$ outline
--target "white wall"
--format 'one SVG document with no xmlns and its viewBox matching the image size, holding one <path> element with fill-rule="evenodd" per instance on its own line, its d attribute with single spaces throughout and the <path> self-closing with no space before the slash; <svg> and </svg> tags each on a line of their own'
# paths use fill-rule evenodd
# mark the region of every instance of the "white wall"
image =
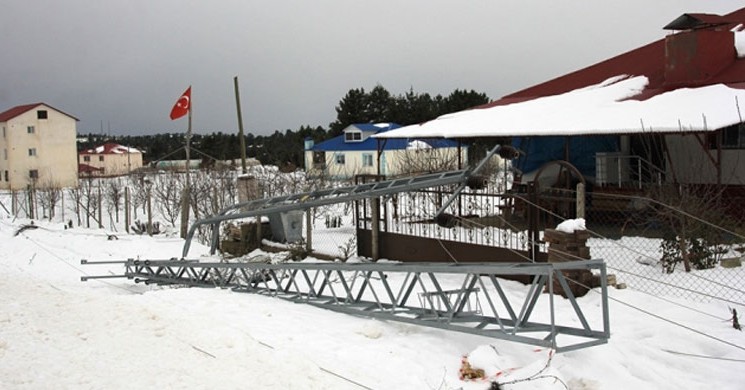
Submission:
<svg viewBox="0 0 745 390">
<path fill-rule="evenodd" d="M 5 128 L 5 134 L 0 134 L 0 189 L 25 189 L 31 182 L 29 175 L 30 170 L 38 170 L 39 177 L 35 182 L 36 187 L 73 187 L 77 185 L 76 120 L 45 105 L 40 105 L 0 125 Z M 47 110 L 48 119 L 37 119 L 37 110 Z M 29 134 L 27 130 L 28 126 L 34 126 L 34 134 Z M 36 156 L 29 156 L 29 149 L 36 149 Z M 8 181 L 5 180 L 5 171 L 8 171 Z"/>
<path fill-rule="evenodd" d="M 91 154 L 81 153 L 79 159 L 80 163 L 89 165 L 96 168 L 104 168 L 103 176 L 110 176 L 123 175 L 142 167 L 143 163 L 142 153 L 138 153 L 120 154 L 116 153 L 102 154 Z M 90 157 L 90 161 L 85 161 L 86 156 Z M 103 157 L 103 161 L 100 161 L 100 157 Z"/>
<path fill-rule="evenodd" d="M 666 136 L 667 147 L 671 157 L 671 162 L 667 162 L 667 180 L 672 182 L 673 178 L 671 170 L 675 169 L 675 174 L 679 182 L 697 184 L 717 184 L 717 170 L 714 162 L 717 158 L 717 150 L 707 150 L 713 160 L 708 157 L 704 148 L 707 144 L 705 135 L 699 135 L 699 139 L 693 134 L 685 135 L 670 135 Z M 745 185 L 745 150 L 737 149 L 723 149 L 721 166 L 722 184 L 729 185 Z"/>
<path fill-rule="evenodd" d="M 458 160 L 457 156 L 458 148 L 443 148 L 424 150 L 386 150 L 381 158 L 385 166 L 381 163 L 381 174 L 388 176 L 396 176 L 407 170 L 412 171 L 411 167 L 425 169 L 414 169 L 415 173 L 425 172 L 427 167 L 443 167 L 442 161 L 449 161 L 448 169 L 458 169 Z M 325 175 L 335 179 L 346 179 L 351 178 L 358 174 L 377 174 L 377 151 L 347 151 L 341 152 L 325 151 Z M 318 170 L 313 167 L 313 151 L 305 151 L 306 170 L 311 176 L 323 174 Z M 372 156 L 372 166 L 363 166 L 363 157 L 366 153 Z M 464 165 L 467 161 L 467 147 L 461 147 L 461 160 Z M 336 163 L 336 154 L 343 154 L 345 161 L 344 165 Z"/>
</svg>

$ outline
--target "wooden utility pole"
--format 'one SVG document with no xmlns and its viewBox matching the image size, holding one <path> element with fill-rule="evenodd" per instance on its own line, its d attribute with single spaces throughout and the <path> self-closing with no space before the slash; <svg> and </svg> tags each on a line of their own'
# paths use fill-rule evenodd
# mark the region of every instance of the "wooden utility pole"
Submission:
<svg viewBox="0 0 745 390">
<path fill-rule="evenodd" d="M 239 89 L 238 76 L 234 76 L 234 86 L 236 103 L 237 111 L 238 124 L 239 128 L 239 138 L 241 154 L 241 159 L 242 173 L 245 174 L 247 173 L 246 157 L 246 147 L 245 142 L 240 99 Z"/>
</svg>

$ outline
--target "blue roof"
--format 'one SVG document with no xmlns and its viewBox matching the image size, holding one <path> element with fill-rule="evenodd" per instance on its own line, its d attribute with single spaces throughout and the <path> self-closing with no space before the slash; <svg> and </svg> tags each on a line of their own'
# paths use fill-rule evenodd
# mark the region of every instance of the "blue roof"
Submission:
<svg viewBox="0 0 745 390">
<path fill-rule="evenodd" d="M 384 150 L 399 150 L 406 149 L 409 143 L 415 139 L 377 139 L 370 137 L 361 142 L 345 142 L 345 136 L 343 134 L 328 140 L 323 141 L 313 146 L 310 150 L 317 151 L 377 151 L 379 141 Z M 400 125 L 392 123 L 387 127 L 383 128 L 377 126 L 371 123 L 366 123 L 362 124 L 356 124 L 352 125 L 363 131 L 373 131 L 376 133 L 381 133 L 401 127 Z M 457 147 L 458 142 L 450 139 L 420 139 L 434 148 Z"/>
<path fill-rule="evenodd" d="M 349 125 L 355 127 L 362 131 L 369 132 L 373 132 L 375 133 L 387 131 L 401 127 L 401 125 L 394 123 L 385 123 L 381 124 L 371 123 L 358 123 L 360 124 L 355 124 Z"/>
</svg>

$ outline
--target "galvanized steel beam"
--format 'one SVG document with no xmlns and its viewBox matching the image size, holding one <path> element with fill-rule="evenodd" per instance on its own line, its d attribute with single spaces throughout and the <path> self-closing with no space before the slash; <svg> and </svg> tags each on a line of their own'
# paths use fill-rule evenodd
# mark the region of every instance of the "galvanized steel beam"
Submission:
<svg viewBox="0 0 745 390">
<path fill-rule="evenodd" d="M 569 284 L 576 283 L 565 276 L 561 271 L 592 270 L 605 275 L 605 263 L 601 260 L 580 261 L 561 263 L 486 263 L 473 264 L 413 263 L 199 263 L 181 260 L 155 261 L 129 259 L 125 265 L 127 277 L 137 282 L 171 285 L 229 288 L 239 292 L 256 293 L 345 313 L 468 333 L 550 348 L 560 352 L 606 343 L 610 336 L 607 287 L 604 277 L 597 291 L 602 301 L 600 312 L 591 317 L 582 309 L 581 302 L 572 294 Z M 505 290 L 501 277 L 524 275 L 532 277 L 532 284 L 516 296 L 515 289 Z M 556 292 L 566 295 L 557 303 Z"/>
</svg>

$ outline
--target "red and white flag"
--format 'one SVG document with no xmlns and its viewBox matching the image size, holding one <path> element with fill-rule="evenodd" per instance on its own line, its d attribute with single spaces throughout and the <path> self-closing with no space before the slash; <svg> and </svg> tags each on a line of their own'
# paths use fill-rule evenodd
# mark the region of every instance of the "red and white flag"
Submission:
<svg viewBox="0 0 745 390">
<path fill-rule="evenodd" d="M 189 112 L 191 105 L 191 87 L 189 87 L 180 97 L 175 104 L 172 109 L 169 117 L 173 120 L 177 119 L 185 115 Z"/>
</svg>

